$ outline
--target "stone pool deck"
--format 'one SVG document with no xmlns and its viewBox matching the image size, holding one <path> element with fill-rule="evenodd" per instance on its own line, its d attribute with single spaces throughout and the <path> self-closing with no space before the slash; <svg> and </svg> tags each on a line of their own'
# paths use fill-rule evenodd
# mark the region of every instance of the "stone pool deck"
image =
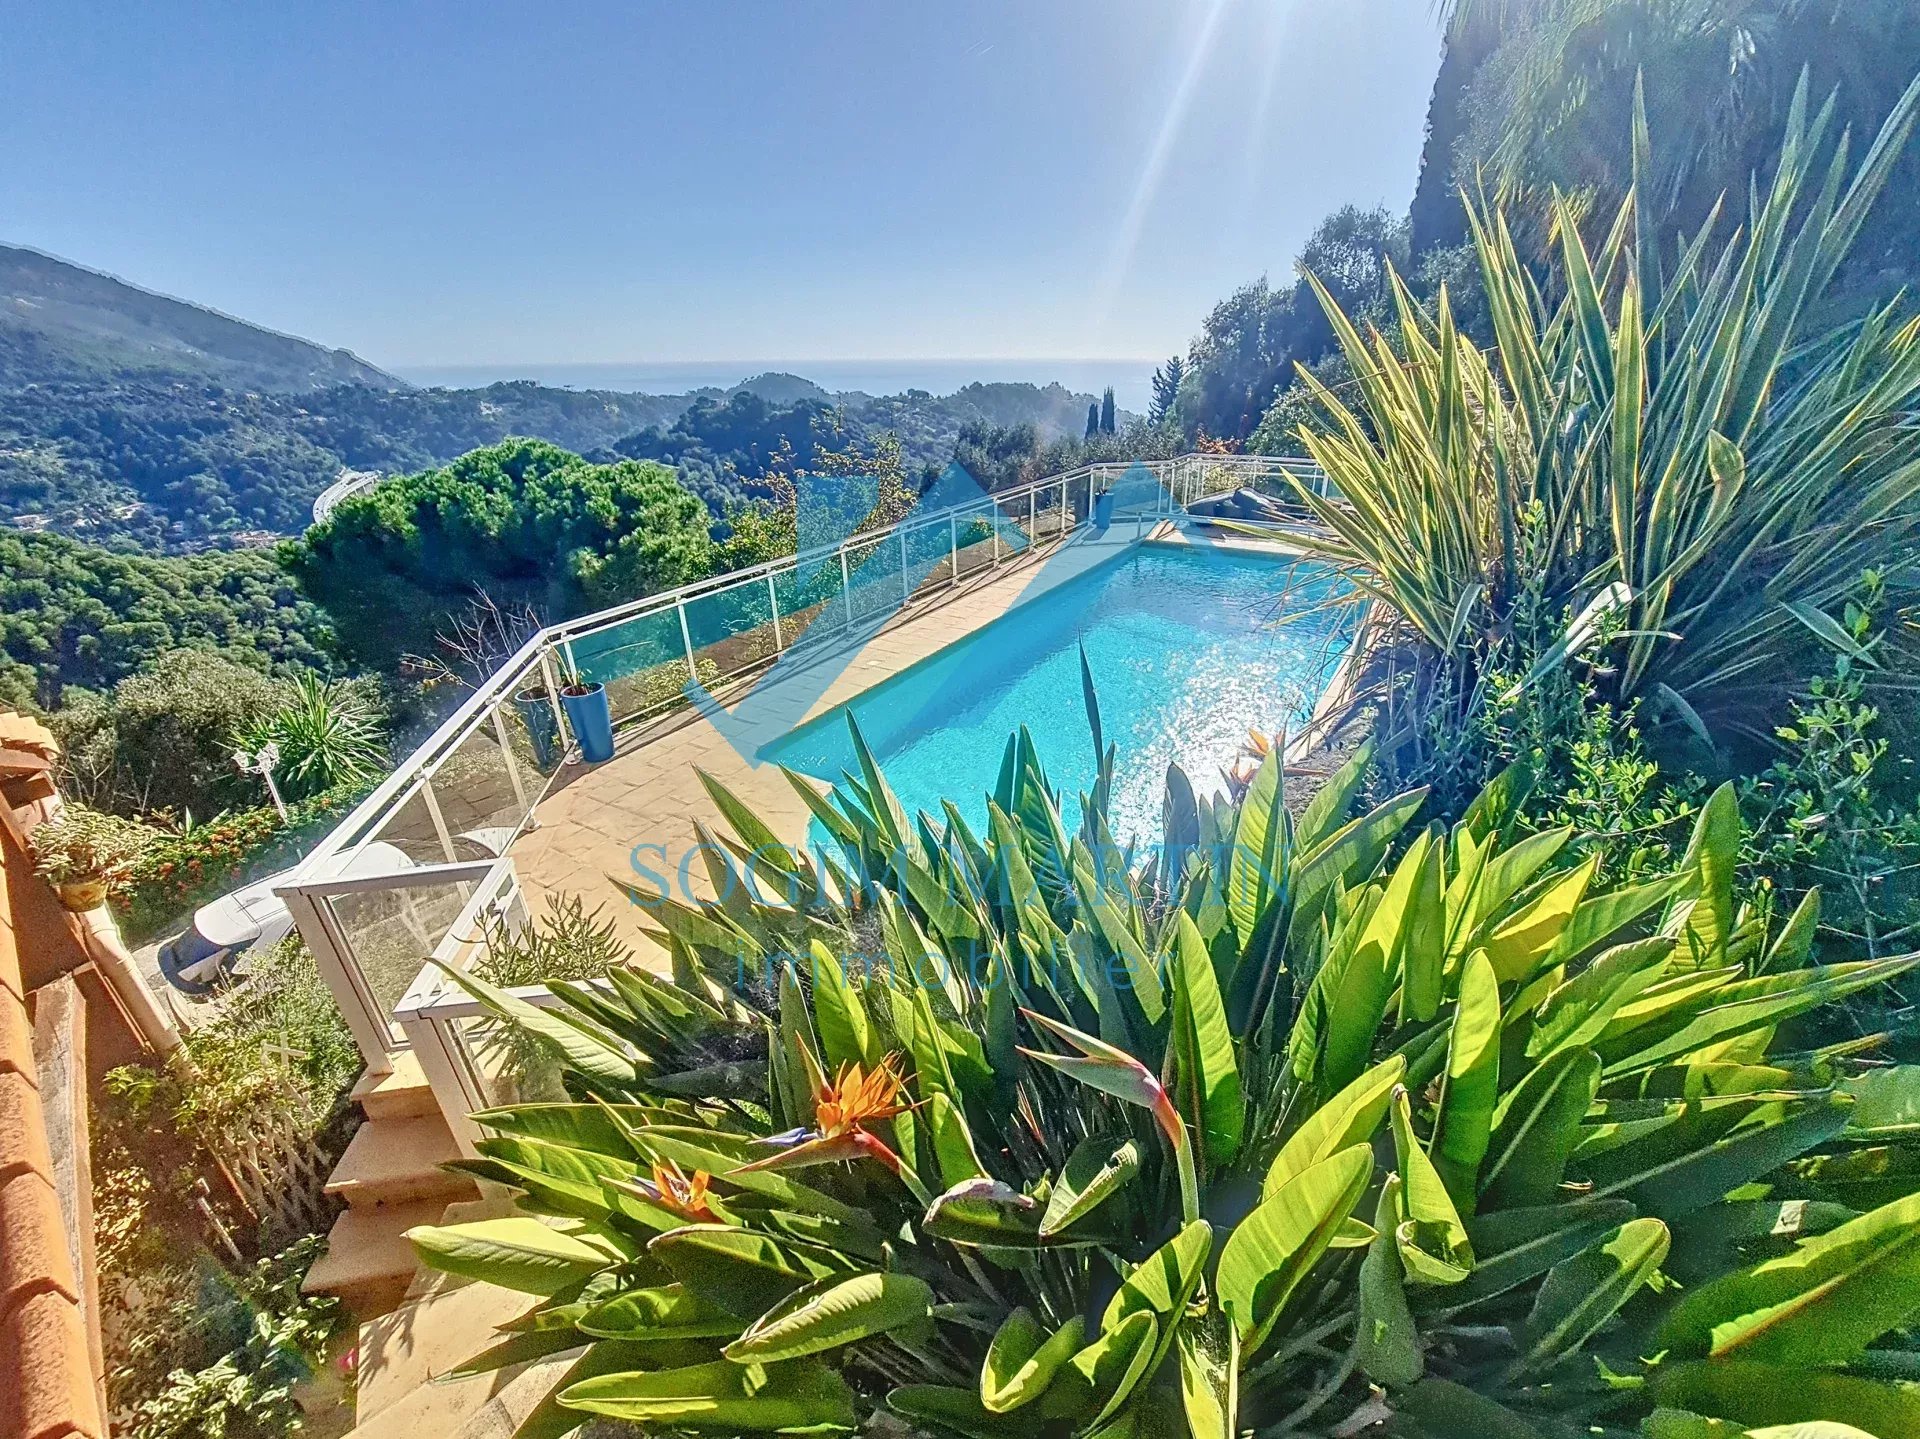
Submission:
<svg viewBox="0 0 1920 1439">
<path fill-rule="evenodd" d="M 739 796 L 787 843 L 805 839 L 808 808 L 773 764 L 750 765 L 715 725 L 696 712 L 686 711 L 621 734 L 614 759 L 598 766 L 569 764 L 555 775 L 535 811 L 535 827 L 515 841 L 510 855 L 533 914 L 541 914 L 549 897 L 576 895 L 611 919 L 645 964 L 664 964 L 664 955 L 644 934 L 650 923 L 621 887 L 622 880 L 658 894 L 659 881 L 636 872 L 635 860 L 670 883 L 675 897 L 712 895 L 698 850 L 696 824 L 730 835 L 697 775 L 703 769 Z M 795 726 L 890 678 L 998 618 L 1021 602 L 1075 579 L 1136 543 L 1135 526 L 1123 522 L 1103 536 L 1084 528 L 1011 567 L 990 571 L 904 609 L 869 639 L 822 645 L 802 670 L 788 665 L 718 691 L 716 698 L 729 709 L 753 692 L 756 705 L 785 703 L 784 728 Z M 1233 540 L 1231 545 L 1273 554 L 1283 547 L 1254 540 Z M 1184 542 L 1178 530 L 1162 523 L 1152 537 L 1163 542 Z M 1063 704 L 1080 705 L 1078 692 L 1060 697 Z M 767 683 L 781 688 L 754 693 Z"/>
</svg>

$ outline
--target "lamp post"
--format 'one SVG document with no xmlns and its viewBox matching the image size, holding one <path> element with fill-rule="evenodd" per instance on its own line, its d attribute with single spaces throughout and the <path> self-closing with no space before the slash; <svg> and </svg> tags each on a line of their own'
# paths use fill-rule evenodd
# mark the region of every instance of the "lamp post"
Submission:
<svg viewBox="0 0 1920 1439">
<path fill-rule="evenodd" d="M 259 774 L 263 778 L 276 811 L 283 823 L 289 819 L 288 811 L 273 776 L 273 770 L 281 754 L 276 741 L 270 740 L 256 752 L 249 752 L 243 749 L 236 752 L 234 756 L 236 767 L 243 773 Z"/>
</svg>

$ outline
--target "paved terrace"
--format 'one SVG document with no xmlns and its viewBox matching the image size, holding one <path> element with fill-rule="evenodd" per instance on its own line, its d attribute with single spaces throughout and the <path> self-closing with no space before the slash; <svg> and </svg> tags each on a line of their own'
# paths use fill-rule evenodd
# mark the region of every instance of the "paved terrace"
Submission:
<svg viewBox="0 0 1920 1439">
<path fill-rule="evenodd" d="M 536 827 L 516 841 L 511 854 L 532 914 L 542 914 L 547 896 L 575 894 L 613 919 L 644 962 L 664 964 L 664 954 L 644 937 L 645 917 L 617 881 L 639 882 L 631 858 L 636 844 L 663 845 L 667 863 L 653 850 L 641 857 L 648 869 L 671 874 L 677 896 L 683 862 L 698 896 L 711 897 L 704 864 L 694 853 L 696 822 L 730 835 L 696 774 L 704 768 L 740 797 L 787 843 L 803 843 L 810 815 L 804 803 L 773 764 L 750 766 L 712 723 L 696 713 L 684 712 L 621 736 L 615 758 L 596 767 L 569 763 L 556 775 L 535 810 Z M 791 687 L 793 715 L 781 717 L 789 729 L 879 684 L 1004 614 L 1020 602 L 1068 582 L 1122 551 L 1135 540 L 1135 525 L 1122 521 L 1104 536 L 1083 528 L 1016 565 L 961 581 L 950 590 L 907 608 L 871 638 L 826 645 L 812 664 L 841 667 L 823 694 L 785 674 L 771 682 Z M 770 672 L 721 690 L 715 697 L 729 708 L 774 674 Z M 757 703 L 780 702 L 778 691 L 758 696 Z M 1080 705 L 1078 689 L 1060 702 Z M 1160 536 L 1177 540 L 1177 532 L 1163 525 Z"/>
</svg>

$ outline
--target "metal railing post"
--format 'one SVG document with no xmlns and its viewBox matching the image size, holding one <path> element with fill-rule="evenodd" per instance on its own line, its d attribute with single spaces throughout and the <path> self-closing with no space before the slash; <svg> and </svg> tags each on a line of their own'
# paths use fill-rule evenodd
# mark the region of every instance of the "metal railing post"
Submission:
<svg viewBox="0 0 1920 1439">
<path fill-rule="evenodd" d="M 847 623 L 851 626 L 854 616 L 850 584 L 850 572 L 845 543 L 839 548 L 839 561 L 843 585 L 843 600 Z"/>
<path fill-rule="evenodd" d="M 420 792 L 448 863 L 458 863 L 458 857 L 455 851 L 451 834 L 437 800 L 433 787 L 431 775 L 423 779 Z"/>
<path fill-rule="evenodd" d="M 500 708 L 496 703 L 491 712 L 492 725 L 503 756 L 512 788 L 523 820 L 530 808 L 525 787 L 513 752 Z"/>
<path fill-rule="evenodd" d="M 989 498 L 988 503 L 988 510 L 991 541 L 991 567 L 997 567 L 1000 562 L 1000 549 L 999 524 L 1002 516 L 997 502 Z"/>
<path fill-rule="evenodd" d="M 1030 489 L 1028 494 L 1029 502 L 1029 509 L 1027 535 L 1030 547 L 1036 543 L 1037 525 L 1037 491 Z"/>
<path fill-rule="evenodd" d="M 676 600 L 675 605 L 680 630 L 682 635 L 689 682 L 698 683 L 699 677 L 684 602 Z"/>
<path fill-rule="evenodd" d="M 908 555 L 905 528 L 896 528 L 896 534 L 899 540 L 901 571 L 901 601 L 903 606 L 911 601 L 911 592 L 908 580 Z"/>
<path fill-rule="evenodd" d="M 773 574 L 769 572 L 766 577 L 770 604 L 770 611 L 776 646 L 776 654 L 784 650 L 784 642 L 776 587 Z"/>
<path fill-rule="evenodd" d="M 949 510 L 948 521 L 950 544 L 950 585 L 957 585 L 958 573 L 957 520 L 953 513 Z"/>
<path fill-rule="evenodd" d="M 563 709 L 559 701 L 559 683 L 552 661 L 552 647 L 548 646 L 540 650 L 539 661 L 548 703 L 553 718 L 556 736 L 565 736 L 566 730 Z"/>
</svg>

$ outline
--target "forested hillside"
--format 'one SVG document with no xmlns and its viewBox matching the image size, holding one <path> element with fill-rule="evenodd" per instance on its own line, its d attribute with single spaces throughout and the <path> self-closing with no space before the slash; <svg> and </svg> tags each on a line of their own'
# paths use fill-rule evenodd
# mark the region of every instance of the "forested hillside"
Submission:
<svg viewBox="0 0 1920 1439">
<path fill-rule="evenodd" d="M 235 387 L 301 391 L 344 383 L 397 389 L 401 382 L 347 351 L 329 349 L 140 288 L 119 279 L 29 249 L 0 245 L 0 385 L 13 386 L 57 379 L 114 379 L 154 372 L 189 375 Z"/>
<path fill-rule="evenodd" d="M 0 705 L 52 710 L 73 685 L 101 691 L 148 667 L 163 652 L 183 645 L 224 651 L 247 664 L 283 672 L 329 668 L 330 631 L 323 611 L 302 596 L 270 554 L 250 552 L 184 557 L 113 554 L 56 536 L 22 535 L 0 530 Z"/>
</svg>

